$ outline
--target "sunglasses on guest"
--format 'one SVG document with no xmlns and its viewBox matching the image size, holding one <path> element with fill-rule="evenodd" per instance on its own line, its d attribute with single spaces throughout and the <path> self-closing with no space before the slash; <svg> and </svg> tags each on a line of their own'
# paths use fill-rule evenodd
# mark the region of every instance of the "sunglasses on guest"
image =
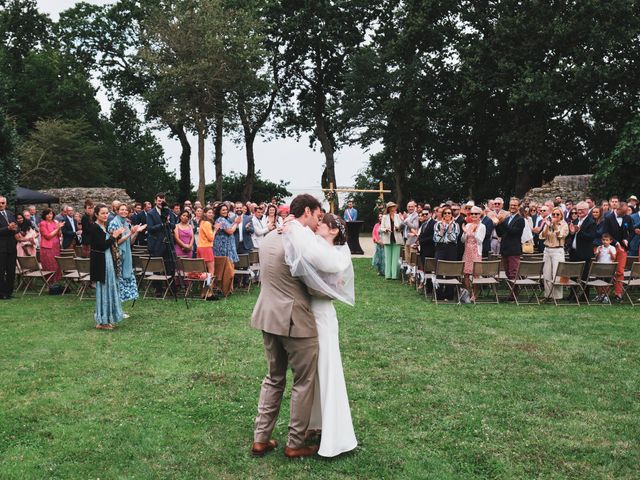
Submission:
<svg viewBox="0 0 640 480">
<path fill-rule="evenodd" d="M 471 214 L 470 212 L 470 216 L 478 216 L 481 214 L 479 213 L 475 212 L 477 213 L 472 212 Z"/>
<path fill-rule="evenodd" d="M 452 215 L 452 212 L 450 211 L 446 211 L 441 214 L 443 215 Z"/>
<path fill-rule="evenodd" d="M 562 214 L 557 213 L 553 213 L 552 216 L 555 217 L 562 217 Z"/>
</svg>

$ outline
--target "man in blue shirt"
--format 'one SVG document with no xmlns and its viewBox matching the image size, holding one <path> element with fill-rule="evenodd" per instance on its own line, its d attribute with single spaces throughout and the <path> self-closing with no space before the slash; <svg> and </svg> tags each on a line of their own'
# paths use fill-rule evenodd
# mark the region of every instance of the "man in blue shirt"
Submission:
<svg viewBox="0 0 640 480">
<path fill-rule="evenodd" d="M 348 222 L 352 222 L 357 221 L 358 213 L 357 209 L 353 208 L 353 201 L 349 200 L 347 204 L 347 209 L 345 209 L 343 219 Z"/>
</svg>

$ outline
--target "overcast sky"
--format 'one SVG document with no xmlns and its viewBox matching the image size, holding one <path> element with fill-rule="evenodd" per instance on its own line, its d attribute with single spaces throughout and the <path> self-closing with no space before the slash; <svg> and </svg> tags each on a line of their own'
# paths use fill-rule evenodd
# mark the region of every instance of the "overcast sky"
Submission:
<svg viewBox="0 0 640 480">
<path fill-rule="evenodd" d="M 317 194 L 320 187 L 320 178 L 323 162 L 323 156 L 319 149 L 312 151 L 308 145 L 308 136 L 303 136 L 298 143 L 295 139 L 282 139 L 264 142 L 258 137 L 254 147 L 256 162 L 256 168 L 261 171 L 264 178 L 277 182 L 281 179 L 291 182 L 289 188 L 294 194 L 304 190 Z M 341 149 L 336 155 L 336 173 L 338 186 L 343 187 L 352 186 L 355 176 L 359 170 L 366 166 L 370 153 L 356 147 Z M 246 172 L 245 152 L 242 147 L 225 140 L 223 148 L 223 168 L 225 173 L 231 171 Z M 180 150 L 178 140 L 167 139 L 167 132 L 159 131 L 155 134 L 163 146 L 171 169 L 178 171 Z M 37 0 L 41 11 L 49 14 L 55 22 L 60 12 L 78 3 L 74 0 Z M 214 178 L 213 153 L 212 141 L 208 138 L 206 146 L 206 179 L 208 184 Z M 197 144 L 194 137 L 190 141 L 192 148 L 192 183 L 197 186 Z M 97 94 L 104 110 L 109 108 L 103 91 Z M 106 4 L 115 2 L 102 0 L 85 0 L 88 4 Z"/>
</svg>

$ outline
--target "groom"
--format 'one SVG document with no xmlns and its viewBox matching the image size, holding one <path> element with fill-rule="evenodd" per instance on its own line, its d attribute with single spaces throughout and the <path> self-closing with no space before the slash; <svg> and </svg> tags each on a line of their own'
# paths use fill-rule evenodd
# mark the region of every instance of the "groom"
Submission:
<svg viewBox="0 0 640 480">
<path fill-rule="evenodd" d="M 311 310 L 309 293 L 300 279 L 293 277 L 285 261 L 285 251 L 281 234 L 272 232 L 260 242 L 261 289 L 252 317 L 252 327 L 262 330 L 264 346 L 268 365 L 268 372 L 262 383 L 255 426 L 254 439 L 251 450 L 252 456 L 262 456 L 277 447 L 277 443 L 271 436 L 278 415 L 285 386 L 287 367 L 292 366 L 293 382 L 290 405 L 290 417 L 288 441 L 283 453 L 290 458 L 306 457 L 316 454 L 318 446 L 305 446 L 305 434 L 308 428 L 312 408 L 317 367 L 318 345 L 316 322 Z M 316 229 L 321 215 L 320 204 L 312 195 L 302 194 L 294 198 L 289 211 L 294 217 L 292 228 L 308 228 L 311 236 Z"/>
</svg>

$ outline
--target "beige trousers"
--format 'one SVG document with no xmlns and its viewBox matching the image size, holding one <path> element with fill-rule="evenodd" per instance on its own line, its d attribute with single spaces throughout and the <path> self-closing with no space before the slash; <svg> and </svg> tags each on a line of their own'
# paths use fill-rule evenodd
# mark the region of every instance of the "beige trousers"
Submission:
<svg viewBox="0 0 640 480">
<path fill-rule="evenodd" d="M 545 248 L 543 256 L 544 265 L 543 266 L 543 274 L 545 290 L 545 297 L 548 298 L 562 299 L 563 295 L 563 287 L 557 286 L 552 288 L 552 283 L 554 279 L 559 263 L 565 260 L 564 248 Z"/>
<path fill-rule="evenodd" d="M 275 335 L 263 331 L 263 339 L 268 365 L 268 372 L 262 383 L 258 407 L 258 414 L 255 421 L 254 442 L 267 443 L 271 437 L 279 412 L 285 386 L 287 369 L 290 364 L 293 375 L 293 384 L 290 405 L 290 417 L 287 447 L 298 448 L 303 446 L 310 419 L 313 402 L 317 368 L 318 352 L 318 337 L 306 338 L 294 338 Z"/>
</svg>

